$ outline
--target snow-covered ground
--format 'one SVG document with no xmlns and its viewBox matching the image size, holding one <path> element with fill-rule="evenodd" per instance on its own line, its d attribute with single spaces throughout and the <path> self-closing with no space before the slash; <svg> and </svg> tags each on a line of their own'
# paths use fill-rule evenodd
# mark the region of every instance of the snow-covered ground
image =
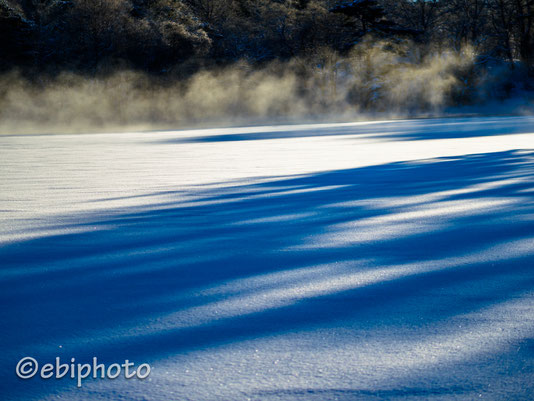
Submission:
<svg viewBox="0 0 534 401">
<path fill-rule="evenodd" d="M 534 400 L 534 117 L 500 117 L 213 129 L 191 131 L 0 137 L 0 370 L 0 398 L 4 400 L 271 400 Z M 128 360 L 152 365 L 148 380 L 85 380 L 79 389 L 74 380 L 17 379 L 14 371 L 18 360 L 30 355 L 41 363 L 54 362 L 55 357 L 84 363 L 95 357 L 107 364 Z"/>
</svg>

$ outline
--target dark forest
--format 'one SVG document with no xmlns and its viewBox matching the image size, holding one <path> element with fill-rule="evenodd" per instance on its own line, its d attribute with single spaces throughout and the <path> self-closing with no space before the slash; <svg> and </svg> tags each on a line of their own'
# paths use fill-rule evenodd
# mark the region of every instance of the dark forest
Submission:
<svg viewBox="0 0 534 401">
<path fill-rule="evenodd" d="M 56 99 L 59 90 L 89 93 L 85 98 L 105 99 L 106 109 L 114 113 L 96 112 L 93 104 L 101 100 L 76 102 L 82 110 L 90 110 L 88 118 L 93 126 L 113 119 L 118 124 L 154 121 L 165 125 L 242 116 L 252 117 L 341 115 L 368 112 L 386 112 L 390 115 L 435 112 L 444 108 L 483 104 L 488 100 L 517 98 L 531 92 L 534 67 L 534 0 L 358 0 L 350 2 L 326 0 L 0 0 L 0 71 L 0 84 L 4 89 L 0 102 L 4 119 L 42 122 L 79 120 L 81 112 L 70 103 L 71 112 L 62 117 L 52 111 L 68 107 Z M 39 104 L 46 104 L 46 111 L 39 111 Z M 119 100 L 113 98 L 117 92 L 124 94 Z M 251 99 L 263 98 L 261 106 Z M 23 103 L 29 107 L 13 106 Z"/>
</svg>

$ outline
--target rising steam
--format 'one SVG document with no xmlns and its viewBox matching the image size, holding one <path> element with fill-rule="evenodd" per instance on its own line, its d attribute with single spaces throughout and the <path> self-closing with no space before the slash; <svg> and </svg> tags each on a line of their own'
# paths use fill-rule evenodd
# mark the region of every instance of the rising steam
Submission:
<svg viewBox="0 0 534 401">
<path fill-rule="evenodd" d="M 342 56 L 328 49 L 319 50 L 313 57 L 295 59 L 284 63 L 274 62 L 260 68 L 241 62 L 228 67 L 202 70 L 187 78 L 160 78 L 128 70 L 123 70 L 97 78 L 65 72 L 41 82 L 25 79 L 19 72 L 10 72 L 0 76 L 0 133 L 33 132 L 69 132 L 106 130 L 175 128 L 198 125 L 225 124 L 279 120 L 320 119 L 347 119 L 368 118 L 380 113 L 381 117 L 439 114 L 445 107 L 476 99 L 484 82 L 483 76 L 475 71 L 476 56 L 470 47 L 457 52 L 447 51 L 423 56 L 419 48 L 409 43 L 392 43 L 364 41 L 353 49 L 351 53 Z"/>
</svg>

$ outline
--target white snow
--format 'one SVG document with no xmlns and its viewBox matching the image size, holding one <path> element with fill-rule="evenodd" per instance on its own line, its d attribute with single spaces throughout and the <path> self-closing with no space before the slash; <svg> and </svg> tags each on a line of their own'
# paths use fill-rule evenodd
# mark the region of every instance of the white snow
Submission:
<svg viewBox="0 0 534 401">
<path fill-rule="evenodd" d="M 486 117 L 212 129 L 137 133 L 0 136 L 0 273 L 1 369 L 0 398 L 8 400 L 66 399 L 71 400 L 392 400 L 534 399 L 534 122 L 533 117 Z M 57 356 L 84 362 L 95 356 L 109 363 L 129 361 L 151 363 L 152 372 L 148 380 L 86 380 L 78 390 L 74 379 L 18 381 L 13 371 L 19 359 L 28 355 L 49 363 Z"/>
</svg>

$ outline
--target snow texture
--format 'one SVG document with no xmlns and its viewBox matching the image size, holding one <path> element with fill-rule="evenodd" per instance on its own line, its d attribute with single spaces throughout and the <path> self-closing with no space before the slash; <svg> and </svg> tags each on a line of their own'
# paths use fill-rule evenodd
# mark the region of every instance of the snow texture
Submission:
<svg viewBox="0 0 534 401">
<path fill-rule="evenodd" d="M 534 117 L 488 117 L 334 124 L 231 128 L 189 131 L 71 135 L 0 136 L 0 289 L 1 309 L 0 399 L 7 400 L 346 400 L 533 400 L 534 392 Z M 73 380 L 17 380 L 14 366 L 23 356 L 32 356 L 42 363 L 75 357 L 77 362 L 89 361 L 151 363 L 152 372 L 148 380 L 85 380 L 80 390 Z"/>
</svg>

